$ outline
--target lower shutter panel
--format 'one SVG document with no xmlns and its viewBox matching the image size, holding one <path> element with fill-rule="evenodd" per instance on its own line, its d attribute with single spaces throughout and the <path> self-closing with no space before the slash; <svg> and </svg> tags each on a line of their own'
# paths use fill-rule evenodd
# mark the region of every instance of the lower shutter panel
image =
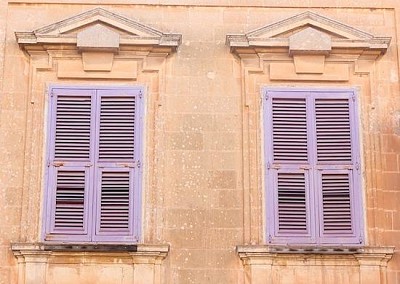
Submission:
<svg viewBox="0 0 400 284">
<path fill-rule="evenodd" d="M 86 220 L 86 211 L 87 213 L 86 202 L 87 197 L 86 172 L 84 169 L 80 170 L 76 169 L 64 169 L 56 170 L 54 210 L 53 231 L 66 234 L 86 234 L 87 229 Z"/>
<path fill-rule="evenodd" d="M 352 186 L 351 171 L 341 170 L 336 171 L 333 170 L 329 171 L 323 171 L 320 177 L 320 181 L 322 200 L 322 218 L 323 226 L 322 224 L 323 235 L 327 236 L 328 235 L 334 236 L 349 235 L 354 234 L 354 229 L 352 214 L 353 209 L 352 200 L 353 199 L 352 192 Z"/>
<path fill-rule="evenodd" d="M 99 203 L 99 209 L 98 232 L 101 235 L 129 235 L 132 228 L 132 194 L 132 176 L 131 171 L 115 169 L 111 170 L 105 169 L 99 172 L 101 175 L 99 188 L 100 190 Z"/>
<path fill-rule="evenodd" d="M 276 180 L 277 196 L 277 216 L 278 226 L 277 231 L 279 235 L 303 235 L 309 233 L 308 222 L 308 193 L 307 191 L 308 183 L 305 172 L 278 172 Z"/>
</svg>

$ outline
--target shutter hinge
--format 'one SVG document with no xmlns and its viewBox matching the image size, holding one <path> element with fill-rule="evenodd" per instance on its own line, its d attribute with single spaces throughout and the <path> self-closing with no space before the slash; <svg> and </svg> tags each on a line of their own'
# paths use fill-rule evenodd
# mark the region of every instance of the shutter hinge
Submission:
<svg viewBox="0 0 400 284">
<path fill-rule="evenodd" d="M 351 96 L 351 97 L 353 101 L 354 103 L 356 99 L 356 95 L 353 93 Z"/>
<path fill-rule="evenodd" d="M 271 169 L 271 166 L 270 162 L 267 162 L 267 169 Z"/>
<path fill-rule="evenodd" d="M 52 90 L 50 93 L 51 98 L 52 97 L 54 96 L 54 92 Z"/>
<path fill-rule="evenodd" d="M 360 175 L 360 165 L 358 161 L 355 165 L 355 168 Z"/>
<path fill-rule="evenodd" d="M 142 99 L 143 93 L 142 91 L 139 91 L 139 98 Z"/>
<path fill-rule="evenodd" d="M 265 96 L 265 100 L 268 100 L 269 99 L 269 95 L 267 93 Z"/>
<path fill-rule="evenodd" d="M 137 168 L 141 168 L 141 161 L 139 160 L 136 162 Z"/>
<path fill-rule="evenodd" d="M 268 237 L 268 242 L 271 243 L 272 243 L 272 237 L 270 233 Z"/>
</svg>

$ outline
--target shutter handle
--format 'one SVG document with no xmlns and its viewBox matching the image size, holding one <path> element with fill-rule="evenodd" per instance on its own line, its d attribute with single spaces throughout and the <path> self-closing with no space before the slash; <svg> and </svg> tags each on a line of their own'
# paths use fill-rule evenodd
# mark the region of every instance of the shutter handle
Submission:
<svg viewBox="0 0 400 284">
<path fill-rule="evenodd" d="M 53 162 L 53 166 L 56 167 L 64 166 L 64 162 Z"/>
</svg>

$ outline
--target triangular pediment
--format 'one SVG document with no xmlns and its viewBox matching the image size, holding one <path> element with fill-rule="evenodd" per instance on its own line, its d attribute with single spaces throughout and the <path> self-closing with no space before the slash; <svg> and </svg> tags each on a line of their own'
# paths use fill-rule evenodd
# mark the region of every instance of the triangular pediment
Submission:
<svg viewBox="0 0 400 284">
<path fill-rule="evenodd" d="M 381 53 L 385 53 L 390 43 L 390 38 L 386 37 L 378 37 L 350 26 L 320 15 L 309 11 L 303 13 L 263 27 L 256 29 L 245 34 L 231 34 L 227 35 L 227 43 L 234 52 L 238 48 L 289 48 L 290 38 L 302 33 L 306 34 L 304 30 L 313 30 L 317 34 L 324 34 L 331 39 L 332 49 L 337 48 L 342 48 L 370 50 L 377 51 Z"/>
<path fill-rule="evenodd" d="M 83 13 L 29 32 L 16 32 L 17 41 L 23 47 L 27 45 L 42 44 L 76 44 L 78 35 L 88 30 L 93 28 L 106 30 L 112 32 L 120 37 L 120 45 L 155 45 L 176 48 L 181 42 L 181 34 L 176 34 L 164 33 L 158 30 L 142 24 L 117 14 L 108 11 L 101 8 L 97 8 Z"/>
</svg>

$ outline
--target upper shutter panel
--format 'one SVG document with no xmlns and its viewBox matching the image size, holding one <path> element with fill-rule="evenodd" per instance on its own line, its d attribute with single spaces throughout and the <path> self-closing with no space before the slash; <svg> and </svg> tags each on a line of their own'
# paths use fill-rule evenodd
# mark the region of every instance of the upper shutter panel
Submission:
<svg viewBox="0 0 400 284">
<path fill-rule="evenodd" d="M 136 96 L 101 96 L 100 109 L 99 143 L 99 151 L 98 156 L 100 161 L 109 160 L 134 160 L 135 136 L 135 124 L 136 102 Z"/>
<path fill-rule="evenodd" d="M 353 234 L 353 222 L 354 222 L 352 214 L 353 210 L 352 182 L 351 171 L 342 170 L 336 171 L 330 170 L 332 171 L 322 171 L 320 178 L 320 185 L 322 197 L 322 223 L 323 235 L 334 235 Z"/>
<path fill-rule="evenodd" d="M 307 118 L 307 114 L 306 99 L 302 98 L 272 98 L 272 117 L 273 151 L 273 158 L 274 162 L 289 163 L 308 163 L 308 153 Z"/>
<path fill-rule="evenodd" d="M 315 106 L 316 132 L 317 158 L 317 162 L 323 164 L 352 164 L 352 148 L 350 118 L 350 112 L 349 99 L 315 99 Z"/>
<path fill-rule="evenodd" d="M 54 155 L 55 159 L 64 160 L 87 160 L 90 158 L 91 138 L 91 120 L 92 104 L 90 95 L 75 96 L 71 95 L 57 95 L 56 108 L 56 113 Z"/>
</svg>

